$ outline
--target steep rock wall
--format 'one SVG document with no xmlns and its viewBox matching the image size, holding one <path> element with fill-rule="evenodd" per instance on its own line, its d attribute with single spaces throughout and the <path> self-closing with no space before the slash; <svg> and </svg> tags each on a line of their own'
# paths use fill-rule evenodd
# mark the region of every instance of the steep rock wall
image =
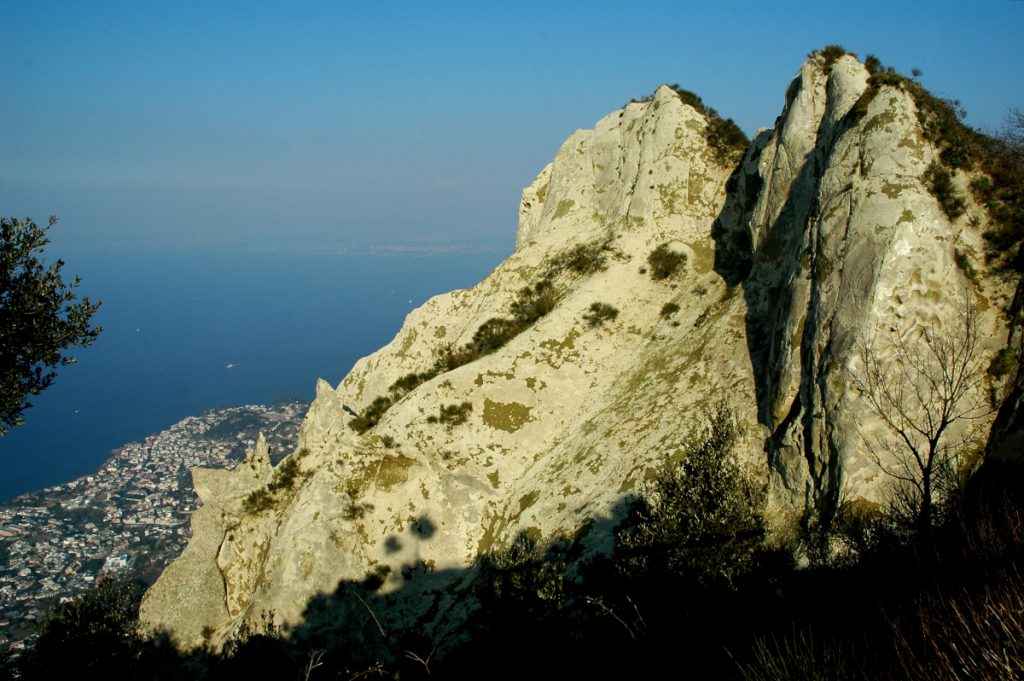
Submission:
<svg viewBox="0 0 1024 681">
<path fill-rule="evenodd" d="M 989 355 L 1004 343 L 1012 283 L 996 276 L 967 278 L 955 259 L 958 252 L 984 273 L 982 226 L 970 221 L 985 214 L 977 206 L 952 223 L 929 191 L 924 175 L 938 153 L 923 137 L 913 97 L 899 87 L 884 86 L 866 94 L 869 74 L 851 55 L 826 67 L 821 57 L 809 59 L 790 86 L 785 108 L 774 130 L 753 144 L 740 171 L 742 186 L 724 215 L 729 224 L 718 227 L 734 241 L 752 245 L 742 283 L 750 312 L 747 327 L 751 358 L 757 375 L 759 422 L 767 427 L 766 452 L 773 474 L 773 503 L 830 514 L 842 496 L 871 496 L 881 481 L 878 466 L 865 451 L 887 434 L 852 385 L 860 348 L 878 338 L 919 328 L 941 333 L 956 326 L 958 314 L 969 298 L 979 311 L 978 328 Z"/>
<path fill-rule="evenodd" d="M 612 527 L 658 465 L 680 454 L 688 433 L 716 403 L 727 403 L 744 434 L 739 448 L 752 476 L 769 482 L 769 515 L 778 533 L 809 512 L 827 514 L 842 493 L 873 497 L 884 482 L 864 445 L 882 431 L 850 388 L 859 343 L 907 324 L 949 325 L 961 296 L 976 296 L 990 350 L 1003 341 L 1008 285 L 988 276 L 971 285 L 954 263 L 954 248 L 981 253 L 979 226 L 949 222 L 920 179 L 935 152 L 921 136 L 912 100 L 898 88 L 883 88 L 866 103 L 867 72 L 850 56 L 831 64 L 813 55 L 792 83 L 775 129 L 759 132 L 737 168 L 724 166 L 706 140 L 708 121 L 667 86 L 571 136 L 522 196 L 516 251 L 475 287 L 435 297 L 409 315 L 393 342 L 358 363 L 336 390 L 321 382 L 290 465 L 295 469 L 290 487 L 275 486 L 270 505 L 255 511 L 245 500 L 279 479 L 259 449 L 233 474 L 195 471 L 203 508 L 195 514 L 191 546 L 147 594 L 141 615 L 153 626 L 166 627 L 181 644 L 217 643 L 265 613 L 303 635 L 329 636 L 344 622 L 349 638 L 360 621 L 368 642 L 380 628 L 414 624 L 436 641 L 453 634 L 474 604 L 468 594 L 477 557 L 508 546 L 522 535 L 542 543 L 569 536 L 579 541 L 581 560 L 610 548 Z M 508 318 L 522 294 L 545 280 L 552 309 L 494 352 L 424 380 L 405 394 L 391 392 L 398 379 L 429 371 L 446 348 L 463 348 L 491 318 Z M 685 266 L 664 281 L 652 278 L 647 258 L 661 244 L 686 256 Z M 395 402 L 365 434 L 351 429 L 352 412 L 365 414 L 376 398 L 391 394 Z M 376 611 L 346 593 L 345 585 L 370 580 L 389 607 Z M 617 316 L 594 326 L 586 320 L 595 302 L 617 309 Z M 574 266 L 580 248 L 604 267 Z M 463 404 L 464 422 L 444 416 Z M 867 107 L 862 117 L 849 115 L 858 100 Z"/>
</svg>

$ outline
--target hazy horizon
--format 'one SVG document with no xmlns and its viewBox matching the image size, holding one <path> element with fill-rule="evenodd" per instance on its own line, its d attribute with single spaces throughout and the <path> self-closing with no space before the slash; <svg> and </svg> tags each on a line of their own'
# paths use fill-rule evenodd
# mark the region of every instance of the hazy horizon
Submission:
<svg viewBox="0 0 1024 681">
<path fill-rule="evenodd" d="M 679 83 L 750 133 L 772 125 L 783 107 L 786 88 L 810 51 L 835 43 L 908 73 L 920 67 L 920 81 L 938 96 L 960 98 L 972 126 L 995 131 L 1024 89 L 1023 1 L 997 0 L 973 6 L 947 0 L 926 5 L 872 2 L 842 5 L 794 1 L 782 9 L 748 1 L 732 3 L 524 3 L 498 8 L 463 2 L 432 4 L 398 2 L 374 7 L 315 2 L 255 6 L 242 2 L 123 3 L 89 2 L 0 3 L 0 78 L 6 97 L 0 118 L 0 216 L 60 217 L 45 258 L 67 260 L 67 276 L 82 275 L 79 294 L 102 300 L 101 316 L 115 313 L 120 295 L 149 289 L 151 297 L 131 304 L 159 309 L 154 301 L 186 282 L 187 272 L 163 272 L 151 282 L 144 266 L 127 292 L 109 288 L 104 273 L 90 271 L 88 254 L 161 260 L 169 254 L 249 254 L 423 257 L 508 254 L 514 247 L 520 194 L 571 135 L 663 83 Z M 39 404 L 51 398 L 85 373 L 83 367 L 65 367 Z M 106 353 L 114 332 L 107 330 L 82 358 Z M 366 286 L 378 285 L 390 275 L 386 262 L 376 274 L 365 273 Z M 280 299 L 267 308 L 272 316 L 289 310 Z"/>
<path fill-rule="evenodd" d="M 785 89 L 809 51 L 837 42 L 865 57 L 869 52 L 905 73 L 922 68 L 921 82 L 940 96 L 960 98 L 974 126 L 995 130 L 1024 90 L 1023 2 L 999 0 L 971 6 L 961 2 L 835 4 L 796 2 L 778 8 L 755 2 L 709 3 L 524 3 L 498 8 L 461 2 L 428 5 L 400 2 L 370 7 L 311 2 L 282 4 L 61 2 L 5 3 L 0 7 L 0 78 L 7 96 L 0 118 L 0 215 L 62 218 L 53 235 L 53 253 L 71 249 L 282 249 L 293 243 L 356 249 L 383 245 L 502 250 L 513 245 L 520 194 L 571 134 L 663 83 L 680 83 L 750 133 L 771 125 L 783 106 Z"/>
<path fill-rule="evenodd" d="M 501 259 L 498 254 L 394 255 L 365 256 L 269 252 L 222 253 L 164 252 L 159 256 L 118 253 L 71 253 L 67 266 L 90 274 L 91 291 L 104 302 L 93 320 L 105 328 L 96 343 L 85 349 L 74 349 L 77 364 L 60 368 L 53 386 L 29 400 L 35 405 L 22 414 L 26 422 L 0 437 L 0 501 L 94 472 L 113 450 L 208 409 L 249 404 L 268 404 L 286 396 L 311 401 L 318 377 L 336 386 L 357 359 L 382 347 L 398 332 L 406 314 L 435 294 L 476 284 Z"/>
</svg>

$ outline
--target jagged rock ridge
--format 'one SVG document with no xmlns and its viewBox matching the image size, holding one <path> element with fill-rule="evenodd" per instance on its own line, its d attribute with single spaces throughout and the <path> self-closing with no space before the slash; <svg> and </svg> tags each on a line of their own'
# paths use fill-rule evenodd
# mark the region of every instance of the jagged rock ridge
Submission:
<svg viewBox="0 0 1024 681">
<path fill-rule="evenodd" d="M 476 287 L 435 297 L 409 315 L 393 342 L 359 362 L 336 390 L 321 381 L 290 464 L 290 485 L 271 467 L 263 444 L 234 472 L 195 471 L 196 487 L 205 505 L 193 517 L 194 541 L 145 597 L 142 616 L 188 646 L 222 639 L 265 612 L 289 626 L 327 627 L 315 609 L 343 583 L 373 578 L 393 606 L 378 614 L 385 626 L 414 624 L 437 641 L 452 633 L 466 616 L 473 561 L 524 533 L 541 542 L 567 535 L 579 541 L 582 559 L 610 549 L 608 528 L 621 519 L 625 503 L 660 463 L 680 453 L 689 430 L 713 404 L 726 402 L 744 434 L 740 449 L 752 475 L 769 485 L 769 519 L 777 535 L 807 514 L 828 513 L 841 494 L 872 497 L 884 481 L 862 447 L 880 429 L 849 386 L 858 342 L 915 319 L 940 327 L 953 317 L 958 296 L 976 296 L 990 352 L 1004 343 L 1011 283 L 986 274 L 982 259 L 969 255 L 980 276 L 971 284 L 954 262 L 955 253 L 982 253 L 981 226 L 948 219 L 921 179 L 937 151 L 922 137 L 913 99 L 897 87 L 883 87 L 865 102 L 868 74 L 852 55 L 831 62 L 812 54 L 788 89 L 785 106 L 773 130 L 760 131 L 735 169 L 707 144 L 707 119 L 668 86 L 572 135 L 522 196 L 516 251 Z M 547 312 L 532 317 L 469 362 L 438 374 L 437 359 L 480 344 L 481 328 L 499 329 L 541 298 Z M 654 279 L 648 258 L 659 246 L 686 259 L 672 277 Z M 346 407 L 364 415 L 384 395 L 390 405 L 373 426 L 358 435 Z M 360 602 L 349 604 L 365 620 Z"/>
</svg>

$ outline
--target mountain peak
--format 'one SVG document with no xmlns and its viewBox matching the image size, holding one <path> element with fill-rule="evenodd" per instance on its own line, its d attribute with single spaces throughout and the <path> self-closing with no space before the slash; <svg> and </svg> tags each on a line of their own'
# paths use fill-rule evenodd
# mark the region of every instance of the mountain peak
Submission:
<svg viewBox="0 0 1024 681">
<path fill-rule="evenodd" d="M 357 363 L 335 391 L 321 381 L 295 452 L 272 473 L 260 470 L 233 505 L 209 503 L 195 513 L 191 546 L 147 594 L 141 616 L 189 646 L 223 639 L 265 612 L 293 627 L 308 620 L 316 596 L 368 578 L 393 606 L 378 614 L 380 627 L 417 627 L 436 642 L 456 631 L 474 605 L 466 569 L 526 535 L 532 542 L 572 541 L 579 562 L 611 551 L 614 529 L 660 467 L 685 452 L 689 437 L 723 404 L 738 432 L 735 448 L 746 475 L 768 491 L 765 517 L 776 536 L 832 511 L 841 497 L 878 498 L 885 481 L 863 443 L 884 435 L 854 390 L 857 350 L 880 330 L 924 319 L 936 329 L 949 327 L 964 296 L 977 299 L 984 354 L 994 354 L 1005 340 L 1012 285 L 988 274 L 982 258 L 984 224 L 951 218 L 929 190 L 926 173 L 940 152 L 922 131 L 913 96 L 877 81 L 857 59 L 828 48 L 811 55 L 791 84 L 777 124 L 748 143 L 733 123 L 678 86 L 664 86 L 572 135 L 522 194 L 515 252 L 474 288 L 438 295 L 410 313 L 394 341 Z M 204 595 L 196 617 L 168 605 L 182 590 Z M 196 482 L 223 478 L 196 471 Z"/>
</svg>

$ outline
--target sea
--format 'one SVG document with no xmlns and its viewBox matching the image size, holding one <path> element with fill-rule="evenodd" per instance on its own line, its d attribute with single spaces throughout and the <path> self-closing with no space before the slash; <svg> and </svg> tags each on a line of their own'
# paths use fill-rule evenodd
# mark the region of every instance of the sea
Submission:
<svg viewBox="0 0 1024 681">
<path fill-rule="evenodd" d="M 110 456 L 113 449 L 161 430 L 182 419 L 213 408 L 313 398 L 318 377 L 336 386 L 357 360 L 387 343 L 397 333 L 406 315 L 434 295 L 476 284 L 505 257 L 506 253 L 380 254 L 265 252 L 76 252 L 63 255 L 65 280 L 81 275 L 77 293 L 103 302 L 93 321 L 104 329 L 93 346 L 72 350 L 76 363 L 59 368 L 54 384 L 30 400 L 33 406 L 22 414 L 26 423 L 0 438 L 0 502 L 92 473 Z"/>
</svg>

